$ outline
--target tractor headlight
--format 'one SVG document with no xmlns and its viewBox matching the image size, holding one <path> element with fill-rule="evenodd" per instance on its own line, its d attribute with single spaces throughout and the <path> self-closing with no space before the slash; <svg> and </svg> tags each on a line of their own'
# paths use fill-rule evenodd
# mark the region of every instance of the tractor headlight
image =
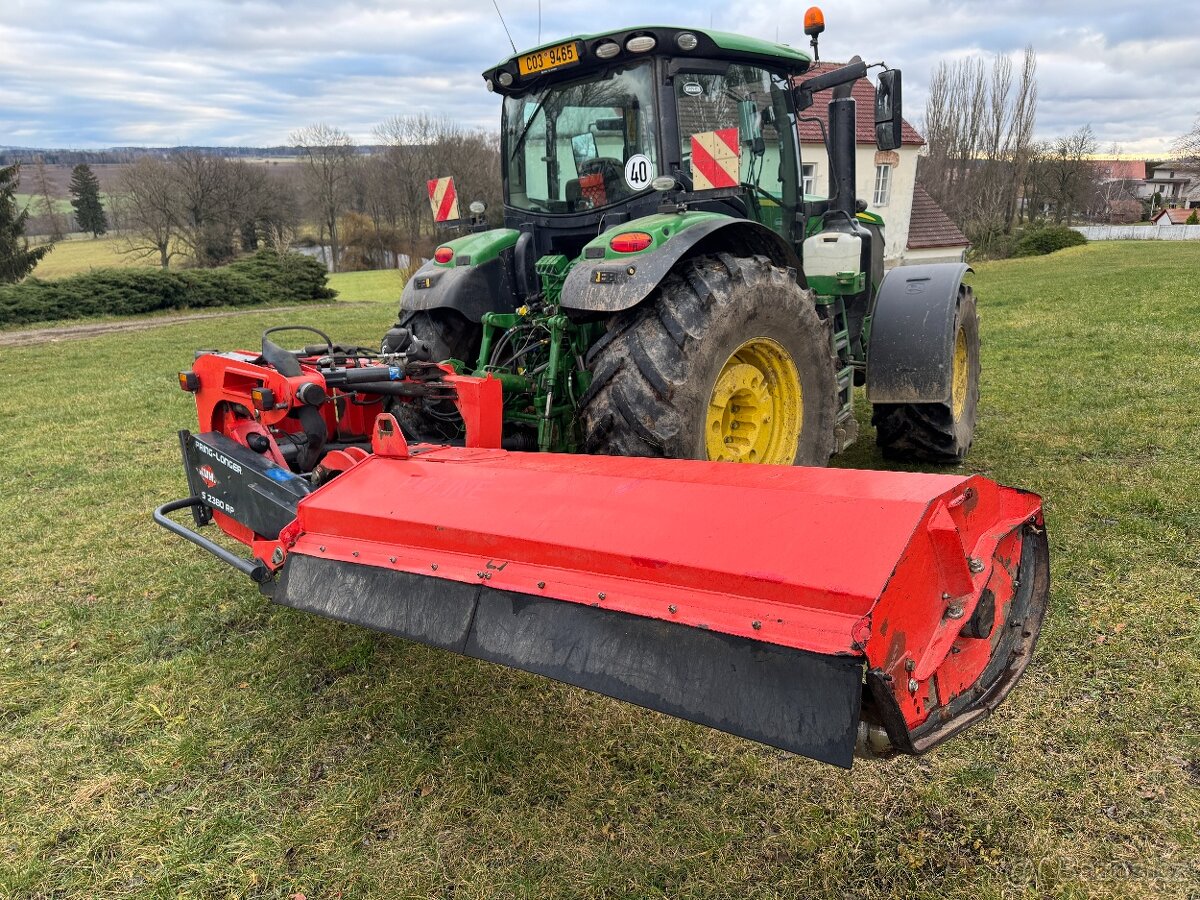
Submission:
<svg viewBox="0 0 1200 900">
<path fill-rule="evenodd" d="M 695 34 L 688 32 L 680 32 L 676 38 L 676 42 L 679 49 L 685 51 L 691 51 L 696 49 L 698 45 L 698 39 Z"/>
<path fill-rule="evenodd" d="M 612 41 L 607 41 L 598 45 L 594 50 L 595 55 L 602 59 L 609 59 L 618 55 L 620 51 L 620 46 L 616 43 Z"/>
<path fill-rule="evenodd" d="M 470 203 L 469 210 L 474 216 L 482 216 L 486 211 L 486 204 L 482 201 L 477 200 Z"/>
<path fill-rule="evenodd" d="M 508 87 L 512 85 L 514 79 L 512 74 L 506 71 L 499 73 L 498 80 L 500 85 L 504 87 Z"/>
<path fill-rule="evenodd" d="M 656 45 L 656 38 L 652 35 L 640 35 L 630 38 L 626 43 L 626 49 L 632 53 L 642 53 L 652 51 Z"/>
<path fill-rule="evenodd" d="M 490 79 L 486 79 L 486 87 L 489 92 L 494 92 L 495 88 L 494 82 Z"/>
</svg>

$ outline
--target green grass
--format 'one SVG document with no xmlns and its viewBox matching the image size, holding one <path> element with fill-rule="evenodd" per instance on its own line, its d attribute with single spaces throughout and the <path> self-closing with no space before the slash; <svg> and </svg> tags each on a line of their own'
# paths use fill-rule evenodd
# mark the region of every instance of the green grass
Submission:
<svg viewBox="0 0 1200 900">
<path fill-rule="evenodd" d="M 32 194 L 16 193 L 15 199 L 18 209 L 28 208 L 31 215 L 40 215 L 43 209 L 40 197 Z M 66 216 L 73 216 L 75 211 L 69 198 L 51 198 L 55 211 Z"/>
<path fill-rule="evenodd" d="M 404 274 L 398 270 L 378 270 L 359 272 L 339 273 L 330 275 L 328 281 L 330 287 L 338 291 L 339 300 L 388 302 L 399 308 L 400 295 L 404 284 Z"/>
<path fill-rule="evenodd" d="M 107 236 L 96 239 L 80 237 L 57 243 L 54 248 L 40 263 L 32 274 L 39 279 L 52 280 L 112 266 L 152 266 L 157 264 L 155 259 L 122 254 L 118 251 L 124 242 L 120 237 Z M 354 301 L 384 301 L 398 305 L 404 278 L 399 270 L 376 271 L 341 273 L 330 275 L 329 285 L 339 292 L 339 299 Z"/>
<path fill-rule="evenodd" d="M 122 237 L 106 236 L 94 239 L 89 236 L 78 236 L 56 243 L 53 248 L 41 261 L 32 273 L 33 277 L 45 280 L 54 280 L 103 268 L 141 266 L 157 266 L 157 259 L 126 254 L 118 252 L 124 244 Z"/>
<path fill-rule="evenodd" d="M 240 577 L 150 523 L 150 508 L 184 491 L 174 429 L 192 424 L 195 409 L 173 381 L 196 347 L 250 347 L 274 317 L 262 314 L 3 352 L 0 368 L 0 573 L 0 897 L 454 897 L 668 897 L 673 898 L 1193 896 L 1200 879 L 1200 603 L 1196 546 L 1200 545 L 1200 279 L 1200 244 L 1098 243 L 1043 258 L 982 264 L 975 278 L 983 324 L 985 364 L 979 435 L 969 467 L 1045 494 L 1052 547 L 1053 596 L 1040 647 L 1026 677 L 994 717 L 924 758 L 860 764 L 848 773 L 519 673 L 269 605 Z M 373 344 L 392 319 L 382 305 L 313 309 L 314 323 L 343 339 Z M 862 440 L 838 464 L 881 467 L 864 407 Z"/>
</svg>

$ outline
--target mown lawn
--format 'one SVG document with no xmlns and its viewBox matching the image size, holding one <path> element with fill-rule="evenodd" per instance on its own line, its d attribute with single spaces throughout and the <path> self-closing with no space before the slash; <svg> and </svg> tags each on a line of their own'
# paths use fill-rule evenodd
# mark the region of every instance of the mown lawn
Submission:
<svg viewBox="0 0 1200 900">
<path fill-rule="evenodd" d="M 53 280 L 105 268 L 139 266 L 157 266 L 157 259 L 119 252 L 125 241 L 120 237 L 108 236 L 93 239 L 90 235 L 75 235 L 66 240 L 56 243 L 53 248 L 37 265 L 31 276 L 45 280 Z"/>
<path fill-rule="evenodd" d="M 379 270 L 373 271 L 340 273 L 329 275 L 328 284 L 337 291 L 339 300 L 350 301 L 375 301 L 393 304 L 398 310 L 400 296 L 404 283 L 404 274 L 398 270 Z"/>
<path fill-rule="evenodd" d="M 105 236 L 98 239 L 76 236 L 55 244 L 54 249 L 41 260 L 32 275 L 37 278 L 51 280 L 84 273 L 97 269 L 119 266 L 157 266 L 156 259 L 120 253 L 125 241 L 120 237 Z M 396 270 L 340 273 L 329 276 L 329 283 L 339 294 L 341 300 L 395 302 L 398 308 L 400 292 L 404 281 L 402 272 Z"/>
<path fill-rule="evenodd" d="M 981 425 L 970 467 L 1045 494 L 1055 585 L 1037 658 L 998 715 L 928 756 L 836 770 L 575 689 L 269 605 L 240 577 L 151 525 L 150 508 L 183 492 L 175 429 L 192 424 L 192 402 L 173 383 L 196 347 L 254 346 L 270 314 L 188 323 L 145 332 L 5 351 L 0 357 L 0 716 L 0 897 L 479 897 L 808 897 L 1195 896 L 1200 880 L 1200 461 L 1200 244 L 1096 244 L 1043 258 L 982 265 L 976 277 L 986 346 Z M 373 343 L 392 320 L 391 304 L 313 309 L 306 319 L 347 340 Z M 881 467 L 863 407 L 864 440 L 838 464 Z"/>
</svg>

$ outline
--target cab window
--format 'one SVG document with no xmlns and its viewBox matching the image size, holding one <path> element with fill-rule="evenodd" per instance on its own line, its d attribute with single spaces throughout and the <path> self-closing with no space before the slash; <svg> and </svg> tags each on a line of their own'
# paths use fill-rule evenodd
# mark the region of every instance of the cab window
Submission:
<svg viewBox="0 0 1200 900">
<path fill-rule="evenodd" d="M 503 115 L 504 150 L 507 176 L 507 202 L 514 207 L 551 213 L 568 213 L 609 206 L 645 189 L 658 174 L 658 160 L 652 65 L 647 60 L 585 81 L 551 85 L 539 92 L 505 99 Z"/>
<path fill-rule="evenodd" d="M 682 158 L 682 174 L 695 190 L 732 186 L 736 182 L 756 218 L 784 234 L 795 210 L 797 194 L 794 118 L 788 104 L 788 81 L 785 76 L 752 66 L 732 65 L 722 74 L 680 72 L 674 80 Z"/>
</svg>

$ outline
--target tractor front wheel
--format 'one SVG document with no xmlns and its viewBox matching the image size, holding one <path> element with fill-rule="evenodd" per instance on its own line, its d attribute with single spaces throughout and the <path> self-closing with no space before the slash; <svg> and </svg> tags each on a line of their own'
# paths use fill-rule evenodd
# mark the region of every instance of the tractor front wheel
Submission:
<svg viewBox="0 0 1200 900">
<path fill-rule="evenodd" d="M 409 329 L 415 337 L 430 345 L 433 361 L 438 362 L 455 359 L 465 362 L 470 367 L 475 366 L 481 341 L 481 326 L 471 322 L 459 312 L 448 308 L 406 312 L 397 325 Z M 453 402 L 391 398 L 384 407 L 396 418 L 407 439 L 414 441 L 448 442 L 456 439 L 462 431 L 461 419 Z M 386 353 L 389 348 L 385 345 L 383 349 Z"/>
<path fill-rule="evenodd" d="M 957 465 L 964 461 L 974 439 L 979 391 L 980 365 L 980 346 L 979 323 L 975 298 L 970 287 L 962 284 L 954 327 L 955 331 L 951 361 L 951 393 L 946 402 L 914 404 L 876 404 L 873 408 L 872 421 L 876 428 L 876 440 L 886 458 L 904 461 L 918 461 Z"/>
<path fill-rule="evenodd" d="M 471 322 L 458 311 L 450 309 L 434 309 L 406 312 L 402 316 L 398 326 L 407 328 L 418 338 L 428 343 L 433 351 L 433 361 L 438 362 L 455 359 L 465 362 L 471 369 L 475 365 L 481 339 L 481 326 Z"/>
<path fill-rule="evenodd" d="M 587 362 L 594 380 L 580 403 L 584 448 L 589 453 L 702 459 L 748 463 L 826 465 L 834 448 L 837 394 L 829 325 L 817 315 L 812 295 L 799 286 L 790 271 L 773 266 L 767 258 L 719 254 L 685 261 L 645 303 L 614 318 L 605 336 L 592 348 Z"/>
</svg>

